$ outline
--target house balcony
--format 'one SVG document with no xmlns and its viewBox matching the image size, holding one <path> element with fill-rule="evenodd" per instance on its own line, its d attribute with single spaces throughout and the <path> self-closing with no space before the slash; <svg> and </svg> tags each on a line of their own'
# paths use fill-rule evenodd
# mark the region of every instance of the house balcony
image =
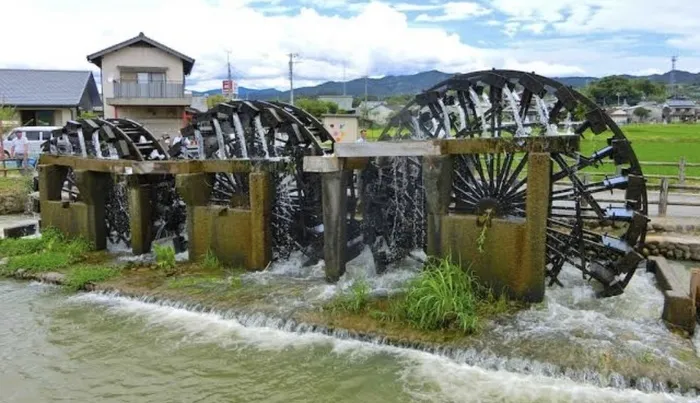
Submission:
<svg viewBox="0 0 700 403">
<path fill-rule="evenodd" d="M 180 82 L 159 81 L 151 82 L 122 82 L 113 82 L 113 96 L 106 99 L 106 104 L 114 106 L 189 106 L 192 101 L 192 94 L 185 91 L 184 83 Z"/>
</svg>

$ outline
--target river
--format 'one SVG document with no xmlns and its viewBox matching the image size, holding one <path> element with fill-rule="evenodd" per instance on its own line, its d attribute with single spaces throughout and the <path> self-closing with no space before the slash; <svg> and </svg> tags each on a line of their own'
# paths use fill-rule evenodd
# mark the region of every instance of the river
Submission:
<svg viewBox="0 0 700 403">
<path fill-rule="evenodd" d="M 268 327 L 244 326 L 236 320 L 214 313 L 201 313 L 122 297 L 91 293 L 69 295 L 57 287 L 43 284 L 0 280 L 0 402 L 7 402 L 260 402 L 453 402 L 482 401 L 535 402 L 693 401 L 691 397 L 623 389 L 603 388 L 566 379 L 485 369 L 428 353 L 315 334 L 298 334 Z"/>
</svg>

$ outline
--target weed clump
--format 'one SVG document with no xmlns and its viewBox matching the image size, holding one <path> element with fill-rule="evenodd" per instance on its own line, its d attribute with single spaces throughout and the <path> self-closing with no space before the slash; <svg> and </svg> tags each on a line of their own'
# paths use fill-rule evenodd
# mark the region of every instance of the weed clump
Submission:
<svg viewBox="0 0 700 403">
<path fill-rule="evenodd" d="M 467 333 L 472 333 L 478 330 L 480 325 L 480 317 L 485 313 L 498 313 L 507 310 L 507 303 L 505 298 L 496 299 L 490 290 L 478 283 L 476 277 L 470 268 L 466 269 L 448 259 L 442 259 L 431 263 L 409 286 L 404 301 L 404 314 L 407 321 L 415 327 L 424 330 L 451 329 L 457 329 Z"/>
<path fill-rule="evenodd" d="M 156 265 L 159 269 L 164 271 L 167 275 L 171 275 L 175 273 L 176 265 L 175 250 L 171 247 L 157 244 L 153 244 L 153 250 L 155 255 L 156 261 Z"/>
<path fill-rule="evenodd" d="M 202 262 L 202 267 L 207 270 L 220 270 L 223 266 L 221 262 L 211 249 L 207 251 Z"/>
<path fill-rule="evenodd" d="M 369 316 L 376 320 L 409 325 L 414 328 L 427 331 L 450 330 L 470 334 L 480 330 L 484 318 L 503 313 L 509 310 L 509 304 L 504 296 L 495 297 L 490 289 L 478 283 L 477 278 L 469 268 L 465 269 L 448 258 L 429 262 L 421 274 L 408 283 L 406 291 L 381 302 L 373 303 L 369 299 L 369 287 L 365 288 L 361 283 L 354 285 L 350 293 L 339 296 L 328 305 L 333 312 L 360 313 L 369 309 Z"/>
<path fill-rule="evenodd" d="M 354 282 L 349 289 L 349 293 L 343 293 L 335 297 L 331 302 L 328 307 L 332 312 L 339 312 L 358 313 L 364 311 L 367 307 L 370 301 L 370 287 L 366 280 L 361 279 Z"/>
</svg>

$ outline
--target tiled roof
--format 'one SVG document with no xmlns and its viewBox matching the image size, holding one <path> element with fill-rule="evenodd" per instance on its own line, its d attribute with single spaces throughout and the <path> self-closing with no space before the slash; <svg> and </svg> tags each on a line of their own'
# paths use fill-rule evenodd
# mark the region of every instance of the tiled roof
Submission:
<svg viewBox="0 0 700 403">
<path fill-rule="evenodd" d="M 93 63 L 99 67 L 101 66 L 102 57 L 109 53 L 111 53 L 123 48 L 142 42 L 159 49 L 180 59 L 183 61 L 184 72 L 187 76 L 191 73 L 195 60 L 192 58 L 174 50 L 144 35 L 141 31 L 137 36 L 87 56 L 87 60 L 91 63 Z"/>
<path fill-rule="evenodd" d="M 90 93 L 93 104 L 100 104 L 99 95 L 94 78 L 90 71 L 40 70 L 18 69 L 0 69 L 0 103 L 15 106 L 76 106 L 80 104 L 82 97 L 87 87 Z"/>
<path fill-rule="evenodd" d="M 666 103 L 668 106 L 673 107 L 695 107 L 696 105 L 695 101 L 691 100 L 683 99 L 669 99 Z"/>
</svg>

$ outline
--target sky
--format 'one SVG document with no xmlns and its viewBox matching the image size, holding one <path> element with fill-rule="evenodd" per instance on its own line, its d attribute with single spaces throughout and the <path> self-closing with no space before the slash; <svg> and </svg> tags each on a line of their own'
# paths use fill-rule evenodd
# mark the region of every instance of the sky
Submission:
<svg viewBox="0 0 700 403">
<path fill-rule="evenodd" d="M 0 49 L 0 68 L 87 69 L 99 72 L 98 68 L 86 61 L 86 56 L 144 32 L 147 36 L 195 59 L 194 71 L 188 78 L 188 88 L 196 90 L 218 89 L 227 74 L 226 59 L 229 50 L 234 79 L 243 87 L 288 89 L 288 53 L 298 53 L 294 67 L 295 87 L 314 85 L 325 81 L 414 73 L 433 69 L 453 73 L 495 68 L 526 70 L 549 76 L 600 76 L 620 73 L 641 75 L 670 71 L 671 55 L 679 55 L 677 69 L 700 72 L 700 2 L 693 0 L 493 0 L 454 1 L 418 0 L 124 0 L 117 1 L 85 0 L 0 0 L 5 16 L 12 15 L 18 18 L 0 18 L 0 31 L 5 39 Z"/>
</svg>

